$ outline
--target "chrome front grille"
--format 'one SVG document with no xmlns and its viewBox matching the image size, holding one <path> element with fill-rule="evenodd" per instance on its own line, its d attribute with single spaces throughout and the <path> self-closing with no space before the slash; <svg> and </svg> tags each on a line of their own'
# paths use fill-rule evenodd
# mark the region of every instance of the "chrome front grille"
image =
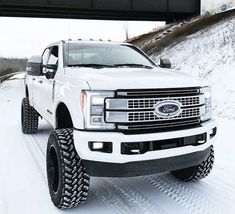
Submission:
<svg viewBox="0 0 235 214">
<path fill-rule="evenodd" d="M 167 118 L 167 119 L 162 117 L 158 117 L 153 111 L 149 112 L 129 112 L 128 115 L 128 121 L 126 122 L 144 122 L 164 120 L 179 119 L 187 118 L 198 117 L 200 116 L 200 107 L 196 107 L 198 108 L 186 109 L 182 110 L 182 112 L 180 115 L 173 117 Z"/>
<path fill-rule="evenodd" d="M 149 129 L 166 128 L 183 126 L 187 126 L 200 123 L 200 117 L 205 114 L 205 98 L 203 94 L 200 94 L 200 88 L 186 88 L 181 89 L 176 89 L 142 90 L 135 90 L 125 91 L 120 90 L 116 92 L 116 96 L 113 98 L 107 98 L 105 101 L 105 121 L 111 123 L 115 123 L 118 129 L 123 130 L 142 130 Z M 170 117 L 162 117 L 157 113 L 155 109 L 157 105 L 167 101 L 171 101 L 179 103 L 181 108 L 179 114 Z"/>
<path fill-rule="evenodd" d="M 177 101 L 181 103 L 183 107 L 184 106 L 189 106 L 200 105 L 200 96 L 189 96 L 187 97 L 174 97 L 164 98 L 140 99 L 129 99 L 128 102 L 128 109 L 147 109 L 154 108 L 154 107 L 158 102 L 165 101 Z"/>
<path fill-rule="evenodd" d="M 145 109 L 143 110 L 153 109 L 155 105 L 156 105 L 160 102 L 165 101 L 176 101 L 180 103 L 181 103 L 182 107 L 189 107 L 202 105 L 206 102 L 203 95 L 198 95 L 196 96 L 189 96 L 175 97 L 171 97 L 151 98 L 130 98 L 126 99 L 122 98 L 116 98 L 106 99 L 106 109 L 113 110 L 134 110 Z"/>
<path fill-rule="evenodd" d="M 205 108 L 202 106 L 199 107 L 183 109 L 182 108 L 182 112 L 177 116 L 169 117 L 167 118 L 161 117 L 156 114 L 155 114 L 154 110 L 150 111 L 107 111 L 106 114 L 106 121 L 112 123 L 130 123 L 149 122 L 153 122 L 179 119 L 183 119 L 199 117 L 204 114 L 205 114 Z"/>
</svg>

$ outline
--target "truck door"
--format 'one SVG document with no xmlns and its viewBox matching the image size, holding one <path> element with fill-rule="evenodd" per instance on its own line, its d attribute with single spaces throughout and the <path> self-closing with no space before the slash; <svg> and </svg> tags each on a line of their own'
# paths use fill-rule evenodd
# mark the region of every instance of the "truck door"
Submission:
<svg viewBox="0 0 235 214">
<path fill-rule="evenodd" d="M 54 95 L 55 78 L 54 77 L 49 79 L 46 78 L 46 76 L 44 76 L 42 92 L 42 98 L 44 101 L 44 111 L 46 115 L 46 118 L 48 118 L 49 122 L 53 123 L 53 117 Z M 58 46 L 54 46 L 50 48 L 49 55 L 48 59 L 47 66 L 43 68 L 43 73 L 51 72 L 55 72 L 56 75 L 58 64 L 58 60 L 59 48 Z M 56 70 L 52 70 L 51 68 L 47 68 L 48 65 L 48 67 L 51 66 L 56 67 Z"/>
<path fill-rule="evenodd" d="M 46 67 L 45 67 L 48 63 L 51 51 L 51 48 L 47 48 L 43 53 L 42 58 L 42 72 L 44 75 L 39 76 L 34 82 L 34 105 L 35 109 L 39 112 L 41 116 L 50 122 L 52 116 L 51 116 L 48 114 L 47 109 L 49 105 L 50 101 L 49 103 L 48 97 L 51 97 L 51 94 L 47 94 L 48 92 L 48 87 L 52 87 L 53 83 L 51 79 L 50 82 L 45 76 L 45 74 L 47 71 Z"/>
<path fill-rule="evenodd" d="M 30 105 L 34 106 L 33 95 L 34 87 L 34 83 L 38 77 L 42 75 L 41 68 L 41 56 L 33 56 L 28 60 L 26 69 L 27 73 L 25 81 L 25 86 L 27 87 L 26 92 L 26 96 L 28 96 L 30 103 Z"/>
</svg>

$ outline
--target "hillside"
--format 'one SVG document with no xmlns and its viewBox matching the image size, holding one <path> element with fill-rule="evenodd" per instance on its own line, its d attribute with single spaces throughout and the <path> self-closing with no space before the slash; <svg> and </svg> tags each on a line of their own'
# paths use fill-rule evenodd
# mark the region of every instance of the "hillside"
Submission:
<svg viewBox="0 0 235 214">
<path fill-rule="evenodd" d="M 130 39 L 127 41 L 139 47 L 147 53 L 151 55 L 155 53 L 162 52 L 164 48 L 175 45 L 182 41 L 186 40 L 186 37 L 204 29 L 212 27 L 221 21 L 231 20 L 230 19 L 235 16 L 235 10 L 231 10 L 215 15 L 207 15 L 200 17 L 196 17 L 189 20 L 185 20 L 181 22 L 169 24 L 162 28 L 154 30 L 153 31 Z"/>
<path fill-rule="evenodd" d="M 151 49 L 150 44 L 152 40 L 142 43 L 140 41 L 144 41 L 145 35 L 139 38 L 139 44 L 144 50 L 148 49 L 148 52 L 154 60 L 158 63 L 161 57 L 169 58 L 171 60 L 173 68 L 184 72 L 189 73 L 206 81 L 211 85 L 213 90 L 214 108 L 214 112 L 216 116 L 224 117 L 232 119 L 235 119 L 235 86 L 234 81 L 235 77 L 235 73 L 234 69 L 235 65 L 235 10 L 216 15 L 215 16 L 205 17 L 185 23 L 180 28 L 180 23 L 171 26 L 172 29 L 175 25 L 175 30 L 173 30 L 168 34 L 157 42 L 156 43 L 157 46 Z M 191 28 L 196 22 L 197 28 L 192 31 Z"/>
<path fill-rule="evenodd" d="M 215 114 L 222 117 L 235 119 L 235 86 L 234 81 L 235 77 L 235 73 L 234 69 L 235 65 L 235 16 L 228 20 L 221 21 L 212 27 L 201 30 L 196 33 L 189 36 L 184 40 L 177 44 L 167 47 L 160 53 L 151 55 L 157 62 L 162 56 L 171 59 L 174 68 L 191 74 L 197 77 L 204 79 L 212 85 L 214 102 Z"/>
</svg>

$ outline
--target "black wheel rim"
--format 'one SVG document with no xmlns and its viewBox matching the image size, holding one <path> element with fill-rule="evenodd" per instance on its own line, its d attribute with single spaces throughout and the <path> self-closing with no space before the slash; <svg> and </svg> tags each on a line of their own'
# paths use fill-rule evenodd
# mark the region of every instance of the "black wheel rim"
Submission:
<svg viewBox="0 0 235 214">
<path fill-rule="evenodd" d="M 59 167 L 58 158 L 54 146 L 51 146 L 49 153 L 48 162 L 48 175 L 49 185 L 52 190 L 54 193 L 55 195 L 58 191 L 59 185 Z"/>
</svg>

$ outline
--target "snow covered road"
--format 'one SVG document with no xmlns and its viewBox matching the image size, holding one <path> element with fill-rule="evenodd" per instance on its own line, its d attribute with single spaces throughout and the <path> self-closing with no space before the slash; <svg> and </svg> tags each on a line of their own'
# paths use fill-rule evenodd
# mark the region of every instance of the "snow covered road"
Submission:
<svg viewBox="0 0 235 214">
<path fill-rule="evenodd" d="M 39 132 L 34 135 L 23 135 L 20 126 L 20 110 L 21 100 L 23 95 L 22 80 L 12 80 L 0 84 L 0 140 L 1 144 L 0 155 L 0 214 L 46 214 L 69 213 L 158 213 L 181 213 L 179 214 L 196 213 L 210 214 L 219 213 L 235 213 L 235 163 L 235 141 L 235 120 L 219 119 L 219 136 L 216 142 L 215 148 L 216 162 L 213 171 L 209 177 L 197 183 L 184 183 L 177 180 L 169 174 L 165 174 L 133 178 L 122 179 L 114 178 L 91 178 L 91 184 L 90 193 L 86 204 L 80 207 L 70 210 L 62 211 L 55 208 L 50 200 L 47 185 L 46 175 L 45 156 L 47 140 L 48 136 L 52 129 L 44 120 L 40 121 L 40 125 Z"/>
</svg>

